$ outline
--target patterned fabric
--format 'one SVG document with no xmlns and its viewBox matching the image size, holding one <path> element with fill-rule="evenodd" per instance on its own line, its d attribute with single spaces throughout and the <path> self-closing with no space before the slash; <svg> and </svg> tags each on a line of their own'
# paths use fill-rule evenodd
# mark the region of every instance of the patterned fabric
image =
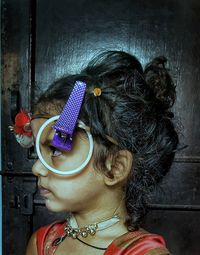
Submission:
<svg viewBox="0 0 200 255">
<path fill-rule="evenodd" d="M 165 246 L 165 242 L 162 236 L 155 234 L 151 234 L 144 230 L 138 230 L 140 231 L 129 232 L 115 239 L 108 247 L 104 254 L 105 255 L 171 255 Z M 65 234 L 64 229 L 66 225 L 66 221 L 64 222 L 57 222 L 47 226 L 40 228 L 37 232 L 37 241 L 38 255 L 53 255 L 55 252 L 58 246 L 53 245 L 54 241 Z"/>
</svg>

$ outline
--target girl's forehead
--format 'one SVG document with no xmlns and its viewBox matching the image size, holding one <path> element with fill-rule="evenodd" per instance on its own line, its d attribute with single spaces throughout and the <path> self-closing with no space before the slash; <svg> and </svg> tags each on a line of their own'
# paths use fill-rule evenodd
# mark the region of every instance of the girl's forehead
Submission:
<svg viewBox="0 0 200 255">
<path fill-rule="evenodd" d="M 55 108 L 55 106 L 51 104 L 44 104 L 39 103 L 37 106 L 37 107 L 31 117 L 31 127 L 33 131 L 38 129 L 47 119 L 49 119 L 54 116 L 59 115 L 61 111 Z"/>
<path fill-rule="evenodd" d="M 45 122 L 46 119 L 47 121 L 47 118 L 39 117 L 41 118 L 37 117 L 39 118 L 35 118 L 31 120 L 31 125 L 32 129 L 36 129 L 40 126 Z"/>
<path fill-rule="evenodd" d="M 49 124 L 43 131 L 40 139 L 41 144 L 45 144 L 43 143 L 48 142 L 50 143 L 53 138 L 53 137 L 55 133 L 55 131 L 52 127 L 53 124 Z M 43 118 L 39 118 L 37 119 L 33 119 L 31 122 L 31 126 L 33 134 L 33 137 L 35 141 L 40 128 L 47 119 Z"/>
<path fill-rule="evenodd" d="M 59 115 L 60 115 L 61 111 L 62 111 L 61 102 L 59 103 L 61 104 L 56 103 L 56 101 L 50 103 L 48 102 L 39 102 L 36 106 L 33 113 L 32 112 L 31 121 L 31 126 L 33 130 L 38 128 L 39 127 L 48 119 L 49 119 L 54 116 Z"/>
<path fill-rule="evenodd" d="M 31 127 L 33 134 L 34 138 L 36 138 L 38 132 L 41 126 L 48 118 L 40 117 L 41 118 L 37 117 L 39 118 L 35 118 L 31 120 Z"/>
</svg>

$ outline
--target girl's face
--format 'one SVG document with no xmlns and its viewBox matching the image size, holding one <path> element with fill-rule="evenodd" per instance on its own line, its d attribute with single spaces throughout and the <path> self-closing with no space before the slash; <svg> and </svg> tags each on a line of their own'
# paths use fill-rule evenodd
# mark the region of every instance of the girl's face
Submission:
<svg viewBox="0 0 200 255">
<path fill-rule="evenodd" d="M 62 176 L 49 171 L 38 159 L 32 169 L 34 175 L 38 176 L 38 185 L 41 194 L 45 199 L 46 206 L 49 210 L 57 212 L 67 211 L 76 212 L 97 208 L 100 203 L 104 200 L 105 194 L 107 187 L 104 183 L 103 174 L 94 170 L 93 165 L 93 156 L 88 164 L 79 174 L 70 176 Z M 48 163 L 53 165 L 56 168 L 60 170 L 70 170 L 79 166 L 86 158 L 89 148 L 89 144 L 87 139 L 87 135 L 82 132 L 76 132 L 74 136 L 73 149 L 70 151 L 60 151 L 51 146 L 51 142 L 54 132 L 50 125 L 44 131 L 41 137 L 41 151 L 44 158 Z M 39 118 L 31 121 L 34 138 L 36 139 L 37 134 L 41 126 L 47 119 Z"/>
</svg>

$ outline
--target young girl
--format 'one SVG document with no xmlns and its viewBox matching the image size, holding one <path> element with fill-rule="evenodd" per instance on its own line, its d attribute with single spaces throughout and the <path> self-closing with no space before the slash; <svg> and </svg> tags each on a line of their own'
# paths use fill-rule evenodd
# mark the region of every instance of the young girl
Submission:
<svg viewBox="0 0 200 255">
<path fill-rule="evenodd" d="M 121 51 L 110 51 L 101 54 L 92 60 L 86 68 L 79 74 L 67 76 L 53 83 L 40 98 L 37 103 L 31 121 L 32 130 L 39 158 L 32 169 L 34 175 L 38 177 L 38 186 L 48 209 L 54 212 L 68 212 L 68 219 L 41 228 L 32 235 L 27 247 L 26 255 L 69 255 L 88 254 L 123 255 L 148 255 L 152 254 L 163 255 L 170 254 L 165 245 L 165 241 L 161 236 L 149 233 L 140 228 L 141 221 L 146 211 L 146 204 L 148 196 L 170 169 L 178 143 L 178 137 L 172 122 L 173 114 L 170 110 L 175 100 L 175 87 L 165 65 L 166 60 L 163 56 L 156 58 L 143 69 L 136 57 Z"/>
</svg>

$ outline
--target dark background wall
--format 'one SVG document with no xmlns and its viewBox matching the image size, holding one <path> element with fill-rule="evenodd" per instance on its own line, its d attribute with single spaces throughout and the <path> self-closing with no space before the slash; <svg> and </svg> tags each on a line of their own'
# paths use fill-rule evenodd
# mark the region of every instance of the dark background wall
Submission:
<svg viewBox="0 0 200 255">
<path fill-rule="evenodd" d="M 144 65 L 155 56 L 164 55 L 168 58 L 168 65 L 177 86 L 177 101 L 174 107 L 176 121 L 181 133 L 180 138 L 182 144 L 188 144 L 187 148 L 178 153 L 170 173 L 162 184 L 162 190 L 152 195 L 152 201 L 149 214 L 145 220 L 144 225 L 147 230 L 162 234 L 166 238 L 169 249 L 176 255 L 198 255 L 200 251 L 200 245 L 198 240 L 200 233 L 200 117 L 199 109 L 200 103 L 200 2 L 196 0 L 162 0 L 141 1 L 127 0 L 123 1 L 115 0 L 104 0 L 100 1 L 82 0 L 73 1 L 69 0 L 2 0 L 2 62 L 3 84 L 2 90 L 3 106 L 2 118 L 3 126 L 2 134 L 3 138 L 3 189 L 4 239 L 3 254 L 20 255 L 24 253 L 26 243 L 32 232 L 38 227 L 64 215 L 56 215 L 47 211 L 41 198 L 37 193 L 36 182 L 31 172 L 31 167 L 34 161 L 35 153 L 33 149 L 25 150 L 19 146 L 7 128 L 11 124 L 16 113 L 21 107 L 31 110 L 31 105 L 39 92 L 47 88 L 51 82 L 67 73 L 73 73 L 78 71 L 96 54 L 105 50 L 124 50 L 136 55 Z"/>
</svg>

